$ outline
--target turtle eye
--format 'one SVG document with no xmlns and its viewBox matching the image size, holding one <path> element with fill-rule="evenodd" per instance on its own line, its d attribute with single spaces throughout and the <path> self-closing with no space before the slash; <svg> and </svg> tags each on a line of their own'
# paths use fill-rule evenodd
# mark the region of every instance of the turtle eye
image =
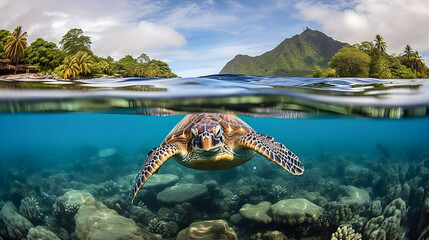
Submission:
<svg viewBox="0 0 429 240">
<path fill-rule="evenodd" d="M 215 125 L 213 131 L 213 132 L 217 138 L 218 137 L 221 135 L 221 127 L 219 125 Z"/>
<path fill-rule="evenodd" d="M 191 135 L 195 140 L 198 136 L 198 130 L 195 128 L 191 128 Z"/>
</svg>

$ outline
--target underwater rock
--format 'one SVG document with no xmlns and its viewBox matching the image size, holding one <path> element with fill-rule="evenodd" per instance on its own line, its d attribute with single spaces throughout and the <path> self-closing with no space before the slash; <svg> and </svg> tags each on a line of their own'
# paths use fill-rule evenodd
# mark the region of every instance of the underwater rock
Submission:
<svg viewBox="0 0 429 240">
<path fill-rule="evenodd" d="M 43 181 L 42 187 L 44 191 L 51 195 L 60 196 L 65 192 L 64 188 L 65 189 L 69 188 L 70 184 L 69 175 L 71 174 L 66 173 L 62 173 L 60 174 L 52 175 Z"/>
<path fill-rule="evenodd" d="M 355 187 L 356 186 L 341 186 L 340 189 L 339 202 L 349 205 L 352 210 L 354 214 L 358 214 L 364 211 L 365 210 L 365 206 L 369 203 L 370 199 L 368 191 L 364 189 Z"/>
<path fill-rule="evenodd" d="M 370 170 L 364 167 L 353 164 L 349 164 L 344 170 L 344 176 L 347 183 L 348 184 L 356 186 L 367 186 L 373 179 L 373 175 Z"/>
<path fill-rule="evenodd" d="M 355 233 L 354 229 L 352 227 L 348 226 L 344 226 L 342 227 L 338 227 L 336 232 L 334 232 L 331 236 L 331 240 L 360 240 L 362 239 L 362 235 L 359 233 Z"/>
<path fill-rule="evenodd" d="M 16 208 L 11 202 L 7 202 L 3 207 L 0 212 L 0 237 L 7 239 L 25 239 L 27 235 L 30 228 L 34 227 L 32 223 L 24 217 L 18 213 Z"/>
<path fill-rule="evenodd" d="M 84 200 L 90 197 L 93 197 L 92 194 L 82 190 L 69 190 L 63 195 L 57 198 L 55 202 L 52 207 L 53 214 L 60 222 L 61 226 L 69 226 L 73 220 L 74 215 L 77 213 L 81 205 L 83 204 Z"/>
<path fill-rule="evenodd" d="M 102 240 L 109 239 L 144 239 L 144 238 L 135 222 L 132 220 L 119 215 L 116 211 L 108 208 L 103 204 L 97 201 L 93 198 L 89 196 L 83 203 L 75 216 L 76 228 L 76 234 L 79 239 L 89 239 L 93 240 L 98 239 Z"/>
<path fill-rule="evenodd" d="M 295 197 L 300 198 L 304 198 L 315 204 L 319 206 L 325 206 L 328 202 L 328 201 L 325 197 L 321 196 L 319 192 L 310 192 L 306 190 L 300 190 L 294 194 Z"/>
<path fill-rule="evenodd" d="M 272 214 L 273 220 L 274 222 L 279 223 L 290 225 L 300 224 L 307 223 L 312 223 L 316 222 L 323 212 L 323 209 L 319 206 L 318 206 L 303 198 L 298 198 L 296 199 L 290 199 L 282 200 L 272 205 L 270 209 Z"/>
<path fill-rule="evenodd" d="M 60 240 L 60 238 L 54 233 L 43 226 L 38 226 L 30 229 L 27 236 L 27 240 Z"/>
<path fill-rule="evenodd" d="M 57 198 L 56 202 L 64 206 L 69 205 L 75 205 L 80 206 L 84 203 L 85 199 L 89 197 L 93 197 L 94 196 L 90 193 L 82 190 L 72 190 L 74 189 L 67 191 L 65 194 Z"/>
<path fill-rule="evenodd" d="M 233 229 L 229 227 L 227 222 L 223 220 L 211 220 L 207 221 L 193 222 L 188 228 L 181 230 L 177 236 L 176 240 L 238 240 L 237 236 Z"/>
<path fill-rule="evenodd" d="M 276 230 L 274 231 L 267 231 L 264 233 L 259 233 L 255 234 L 250 237 L 250 240 L 287 240 L 287 237 L 281 232 Z"/>
<path fill-rule="evenodd" d="M 41 221 L 43 216 L 43 214 L 36 198 L 28 196 L 21 200 L 21 204 L 19 208 L 19 213 L 26 218 L 31 221 L 35 223 L 37 223 Z"/>
<path fill-rule="evenodd" d="M 161 190 L 167 187 L 173 186 L 175 184 L 179 181 L 179 177 L 173 174 L 154 174 L 149 179 L 144 185 L 146 189 L 152 189 L 156 190 L 157 189 Z"/>
<path fill-rule="evenodd" d="M 250 204 L 246 204 L 240 208 L 239 212 L 244 218 L 254 222 L 261 223 L 265 223 L 265 224 L 269 223 L 273 220 L 272 219 L 268 214 L 268 212 L 271 206 L 271 202 L 263 201 L 256 205 Z"/>
<path fill-rule="evenodd" d="M 167 188 L 157 194 L 157 199 L 162 202 L 168 204 L 175 204 L 194 201 L 198 199 L 203 199 L 209 196 L 207 187 L 201 184 L 185 183 L 187 184 L 177 184 L 173 186 Z"/>
</svg>

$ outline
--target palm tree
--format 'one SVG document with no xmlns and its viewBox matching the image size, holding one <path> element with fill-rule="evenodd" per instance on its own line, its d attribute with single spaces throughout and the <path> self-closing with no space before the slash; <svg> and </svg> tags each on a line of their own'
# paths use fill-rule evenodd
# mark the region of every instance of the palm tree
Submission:
<svg viewBox="0 0 429 240">
<path fill-rule="evenodd" d="M 380 34 L 378 34 L 376 35 L 375 44 L 375 48 L 377 48 L 380 52 L 382 56 L 386 51 L 387 47 L 386 43 L 383 38 Z"/>
<path fill-rule="evenodd" d="M 10 34 L 7 38 L 6 45 L 5 43 L 4 50 L 5 54 L 12 62 L 16 63 L 15 73 L 16 75 L 17 70 L 17 66 L 20 60 L 21 56 L 22 56 L 27 45 L 27 32 L 21 33 L 22 29 L 22 26 L 19 26 L 15 28 L 14 32 Z"/>
<path fill-rule="evenodd" d="M 80 72 L 86 74 L 91 73 L 91 70 L 93 66 L 93 62 L 92 58 L 88 53 L 81 51 L 77 53 L 73 56 L 73 57 L 79 68 Z"/>
<path fill-rule="evenodd" d="M 60 65 L 62 77 L 67 79 L 67 78 L 71 77 L 74 78 L 79 75 L 80 71 L 80 68 L 78 64 L 77 63 L 75 58 L 71 56 L 67 56 L 63 61 L 61 67 Z"/>
</svg>

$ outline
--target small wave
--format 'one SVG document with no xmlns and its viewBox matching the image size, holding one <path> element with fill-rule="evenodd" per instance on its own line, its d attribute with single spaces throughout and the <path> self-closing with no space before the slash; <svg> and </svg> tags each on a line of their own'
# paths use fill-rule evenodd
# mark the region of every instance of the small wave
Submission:
<svg viewBox="0 0 429 240">
<path fill-rule="evenodd" d="M 378 118 L 397 118 L 421 116 L 427 116 L 429 104 L 429 79 L 395 80 L 389 80 L 366 78 L 313 78 L 291 77 L 274 77 L 226 74 L 220 74 L 193 78 L 146 79 L 142 78 L 98 79 L 82 79 L 74 81 L 62 81 L 50 79 L 40 79 L 0 80 L 0 112 L 117 112 L 131 114 L 177 114 L 208 111 L 215 112 L 225 112 L 244 115 L 289 118 L 311 117 L 329 114 L 348 116 L 360 116 Z"/>
</svg>

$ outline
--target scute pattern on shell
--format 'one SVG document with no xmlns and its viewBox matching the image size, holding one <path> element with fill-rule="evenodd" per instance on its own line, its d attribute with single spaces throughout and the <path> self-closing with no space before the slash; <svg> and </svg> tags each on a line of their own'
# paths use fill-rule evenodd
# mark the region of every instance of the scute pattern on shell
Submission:
<svg viewBox="0 0 429 240">
<path fill-rule="evenodd" d="M 194 114 L 190 114 L 185 116 L 170 132 L 164 140 L 162 144 L 166 144 L 170 143 L 173 139 L 185 139 L 189 138 L 191 128 L 195 123 L 199 122 L 204 119 L 209 119 L 218 122 L 223 128 L 224 132 L 229 133 L 229 132 L 238 131 L 243 133 L 250 133 L 255 132 L 249 125 L 239 118 L 233 115 L 224 114 L 216 113 L 198 113 Z"/>
</svg>

